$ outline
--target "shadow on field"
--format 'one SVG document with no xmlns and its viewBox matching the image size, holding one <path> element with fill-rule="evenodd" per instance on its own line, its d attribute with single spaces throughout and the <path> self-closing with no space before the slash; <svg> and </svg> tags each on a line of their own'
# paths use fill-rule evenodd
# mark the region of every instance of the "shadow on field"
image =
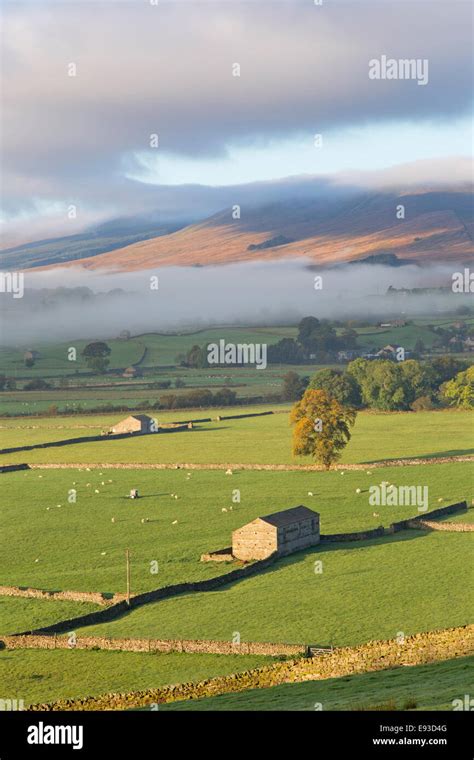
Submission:
<svg viewBox="0 0 474 760">
<path fill-rule="evenodd" d="M 401 461 L 408 461 L 416 459 L 436 459 L 446 457 L 452 457 L 474 455 L 474 449 L 470 448 L 471 449 L 465 448 L 467 449 L 451 450 L 425 454 L 416 454 L 416 455 L 400 457 L 396 456 L 390 458 L 365 460 L 362 464 L 373 464 L 381 462 L 385 462 L 390 459 Z"/>
</svg>

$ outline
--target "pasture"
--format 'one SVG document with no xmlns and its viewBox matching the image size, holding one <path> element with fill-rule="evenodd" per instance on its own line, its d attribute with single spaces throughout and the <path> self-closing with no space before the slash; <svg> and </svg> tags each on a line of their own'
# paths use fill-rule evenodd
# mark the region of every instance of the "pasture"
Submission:
<svg viewBox="0 0 474 760">
<path fill-rule="evenodd" d="M 125 692 L 152 688 L 184 682 L 196 682 L 215 676 L 231 674 L 271 663 L 271 658 L 259 656 L 162 653 L 147 653 L 55 650 L 6 650 L 0 652 L 0 694 L 5 698 L 23 699 L 25 706 L 32 704 L 70 698 L 78 698 L 112 692 Z"/>
<path fill-rule="evenodd" d="M 163 423 L 211 416 L 212 422 L 198 424 L 193 431 L 116 440 L 111 439 L 61 447 L 2 455 L 0 463 L 69 463 L 79 465 L 83 463 L 201 463 L 311 464 L 311 460 L 291 456 L 292 429 L 289 423 L 289 406 L 262 405 L 254 407 L 239 407 L 223 409 L 203 409 L 192 411 L 150 412 L 150 416 Z M 449 409 L 441 411 L 386 413 L 363 411 L 358 414 L 351 441 L 343 452 L 341 463 L 369 463 L 394 458 L 454 456 L 473 453 L 474 411 Z M 3 448 L 44 443 L 74 437 L 97 435 L 122 418 L 126 413 L 110 415 L 79 415 L 74 417 L 0 420 Z M 249 413 L 273 409 L 283 412 L 263 417 L 216 421 L 216 416 Z"/>
<path fill-rule="evenodd" d="M 402 632 L 407 635 L 425 631 L 464 625 L 471 621 L 474 610 L 474 566 L 472 560 L 472 534 L 416 531 L 412 530 L 375 540 L 316 547 L 279 560 L 277 564 L 260 574 L 215 591 L 189 594 L 136 608 L 115 621 L 82 628 L 81 634 L 121 637 L 230 639 L 237 630 L 242 641 L 267 641 L 342 646 L 350 646 L 376 639 L 392 639 Z"/>
<path fill-rule="evenodd" d="M 369 487 L 385 480 L 396 485 L 428 485 L 429 509 L 473 497 L 469 467 L 462 463 L 437 465 L 339 472 L 257 471 L 237 471 L 230 477 L 221 470 L 140 470 L 100 469 L 30 470 L 0 475 L 2 494 L 2 535 L 4 546 L 0 559 L 0 576 L 4 584 L 29 586 L 51 590 L 99 591 L 109 593 L 124 591 L 125 578 L 124 551 L 129 548 L 132 554 L 132 592 L 138 592 L 178 582 L 205 579 L 226 571 L 230 566 L 198 561 L 202 553 L 230 545 L 231 531 L 259 516 L 302 503 L 321 513 L 321 532 L 330 533 L 368 529 L 412 516 L 418 512 L 414 506 L 381 506 L 375 508 L 369 504 Z M 141 495 L 139 501 L 127 498 L 131 487 L 137 487 Z M 75 491 L 75 503 L 68 502 L 70 491 Z M 158 574 L 152 572 L 153 562 L 158 562 Z M 234 501 L 236 488 L 240 502 Z"/>
</svg>

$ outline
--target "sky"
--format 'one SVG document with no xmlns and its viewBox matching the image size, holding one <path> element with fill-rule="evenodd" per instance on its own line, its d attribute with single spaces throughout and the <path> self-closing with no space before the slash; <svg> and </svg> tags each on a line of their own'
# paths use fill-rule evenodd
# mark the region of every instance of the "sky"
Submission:
<svg viewBox="0 0 474 760">
<path fill-rule="evenodd" d="M 399 165 L 411 167 L 401 178 L 410 182 L 469 180 L 472 170 L 467 158 L 472 152 L 472 4 L 467 0 L 323 0 L 320 6 L 309 0 L 207 1 L 127 0 L 2 1 L 2 56 L 1 213 L 4 241 L 65 233 L 71 203 L 77 211 L 75 231 L 96 221 L 158 209 L 175 216 L 207 212 L 197 190 L 181 192 L 183 186 L 225 187 L 309 174 L 343 180 L 349 176 L 396 176 Z M 428 62 L 426 85 L 414 79 L 382 80 L 369 78 L 370 61 L 385 56 L 396 59 L 413 58 Z"/>
</svg>

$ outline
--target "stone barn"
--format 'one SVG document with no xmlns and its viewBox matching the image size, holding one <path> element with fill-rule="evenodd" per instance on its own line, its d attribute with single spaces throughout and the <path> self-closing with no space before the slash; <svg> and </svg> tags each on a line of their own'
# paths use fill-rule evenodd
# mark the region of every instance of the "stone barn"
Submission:
<svg viewBox="0 0 474 760">
<path fill-rule="evenodd" d="M 320 519 L 318 513 L 304 506 L 299 506 L 261 517 L 232 532 L 232 555 L 237 559 L 246 561 L 264 559 L 275 553 L 280 557 L 303 549 L 318 544 L 320 540 Z"/>
<path fill-rule="evenodd" d="M 122 420 L 111 428 L 111 432 L 116 434 L 123 433 L 139 433 L 143 434 L 147 433 L 154 432 L 156 425 L 155 421 L 147 415 L 143 414 L 139 414 L 137 415 L 132 415 Z"/>
</svg>

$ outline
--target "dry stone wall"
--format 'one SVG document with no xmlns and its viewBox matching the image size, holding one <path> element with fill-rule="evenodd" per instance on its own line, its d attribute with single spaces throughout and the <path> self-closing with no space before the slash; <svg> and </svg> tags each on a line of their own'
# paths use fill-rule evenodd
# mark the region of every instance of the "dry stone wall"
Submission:
<svg viewBox="0 0 474 760">
<path fill-rule="evenodd" d="M 305 645 L 297 645 L 261 642 L 243 642 L 236 644 L 229 641 L 201 640 L 179 640 L 139 639 L 95 637 L 84 637 L 76 636 L 73 640 L 68 637 L 64 637 L 40 635 L 0 636 L 0 646 L 9 649 L 68 649 L 142 652 L 172 652 L 252 655 L 281 656 L 292 656 L 305 654 L 306 649 Z"/>
<path fill-rule="evenodd" d="M 182 700 L 187 700 L 258 688 L 266 688 L 282 684 L 350 676 L 362 673 L 378 671 L 396 667 L 418 665 L 470 655 L 474 652 L 474 625 L 417 634 L 405 639 L 404 644 L 394 639 L 386 641 L 373 641 L 356 647 L 336 649 L 331 654 L 315 658 L 306 658 L 278 663 L 268 666 L 230 675 L 210 679 L 196 683 L 188 683 L 131 693 L 117 693 L 74 700 L 62 700 L 52 703 L 35 705 L 27 708 L 36 711 L 77 710 L 120 710 L 150 706 Z"/>
</svg>

